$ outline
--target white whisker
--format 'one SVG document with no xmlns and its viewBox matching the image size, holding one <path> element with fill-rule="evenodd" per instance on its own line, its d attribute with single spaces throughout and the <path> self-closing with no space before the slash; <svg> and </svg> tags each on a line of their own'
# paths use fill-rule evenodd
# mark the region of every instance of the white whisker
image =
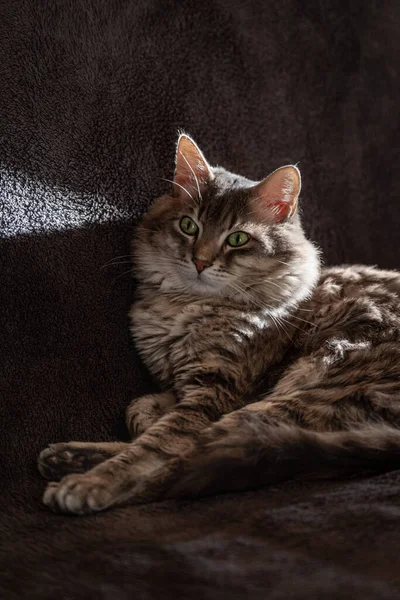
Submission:
<svg viewBox="0 0 400 600">
<path fill-rule="evenodd" d="M 125 261 L 118 261 L 107 264 L 102 266 L 99 270 L 101 270 L 107 267 L 111 267 L 123 264 L 131 264 L 131 260 L 127 260 Z"/>
<path fill-rule="evenodd" d="M 250 298 L 250 301 L 263 310 L 267 310 L 268 314 L 278 331 L 280 332 L 279 328 L 279 324 L 282 330 L 288 338 L 291 343 L 292 339 L 289 335 L 284 327 L 281 322 L 282 318 L 278 319 L 276 315 L 271 314 L 271 310 L 275 308 L 268 305 L 263 305 L 262 303 L 258 302 L 249 294 L 236 283 L 236 284 L 231 283 L 229 284 L 236 292 L 242 293 Z"/>
<path fill-rule="evenodd" d="M 195 200 L 188 190 L 183 186 L 175 181 L 169 179 L 163 178 L 159 178 L 162 180 L 174 184 L 172 185 L 176 185 L 185 191 L 193 201 L 196 205 L 196 201 Z M 195 209 L 195 206 L 193 206 L 183 200 L 190 208 Z"/>
<path fill-rule="evenodd" d="M 123 255 L 115 257 L 114 257 L 108 261 L 99 268 L 99 270 L 101 270 L 107 266 L 111 264 L 117 264 L 119 263 L 114 263 L 114 261 L 117 261 L 121 259 L 131 259 L 131 255 Z M 124 261 L 127 262 L 131 262 L 129 261 Z"/>
<path fill-rule="evenodd" d="M 275 310 L 278 308 L 273 306 L 263 303 L 259 300 L 254 298 L 244 289 L 237 288 L 244 294 L 248 296 L 255 305 L 262 309 L 270 311 L 271 310 Z M 294 325 L 290 320 L 286 319 L 282 316 L 275 315 L 275 318 L 279 318 L 279 320 L 284 322 L 292 327 L 296 329 L 301 330 L 301 328 Z M 289 317 L 299 320 L 311 325 L 315 325 L 314 324 L 299 317 L 291 313 L 290 313 Z M 235 282 L 235 285 L 238 285 L 238 282 Z M 272 298 L 273 300 L 277 300 L 276 298 Z"/>
<path fill-rule="evenodd" d="M 303 322 L 312 326 L 313 326 L 316 324 L 312 322 L 297 316 L 298 315 L 290 314 L 291 318 L 293 318 Z M 273 297 L 273 300 L 278 300 L 277 298 Z"/>
<path fill-rule="evenodd" d="M 112 283 L 113 283 L 118 279 L 128 274 L 132 274 L 132 269 L 130 269 L 128 270 L 123 273 L 122 273 L 113 279 Z"/>
<path fill-rule="evenodd" d="M 279 263 L 289 267 L 292 268 L 292 264 L 291 266 L 290 264 L 280 260 L 276 258 L 274 258 L 275 261 Z"/>
<path fill-rule="evenodd" d="M 181 154 L 182 156 L 185 161 L 189 167 L 195 179 L 197 187 L 200 200 L 203 202 L 202 196 L 200 190 L 198 179 L 192 167 L 182 152 Z"/>
</svg>

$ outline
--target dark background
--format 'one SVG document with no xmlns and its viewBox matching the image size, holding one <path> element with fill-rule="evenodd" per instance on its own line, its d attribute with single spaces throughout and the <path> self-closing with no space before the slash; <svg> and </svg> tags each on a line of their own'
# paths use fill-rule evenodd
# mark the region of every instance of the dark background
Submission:
<svg viewBox="0 0 400 600">
<path fill-rule="evenodd" d="M 134 223 L 155 196 L 163 192 L 173 171 L 174 149 L 178 128 L 192 134 L 212 164 L 219 164 L 255 179 L 284 164 L 298 161 L 303 177 L 302 208 L 307 232 L 322 247 L 326 263 L 355 262 L 398 268 L 400 211 L 399 132 L 400 5 L 396 2 L 312 0 L 230 1 L 91 0 L 29 1 L 0 0 L 0 591 L 3 598 L 63 598 L 146 599 L 161 598 L 399 598 L 400 476 L 398 472 L 349 482 L 289 483 L 270 489 L 179 504 L 172 502 L 113 510 L 87 519 L 52 515 L 40 505 L 44 484 L 34 466 L 38 452 L 51 441 L 125 438 L 124 408 L 131 399 L 155 388 L 137 357 L 128 333 L 127 311 L 135 294 L 127 260 Z"/>
</svg>

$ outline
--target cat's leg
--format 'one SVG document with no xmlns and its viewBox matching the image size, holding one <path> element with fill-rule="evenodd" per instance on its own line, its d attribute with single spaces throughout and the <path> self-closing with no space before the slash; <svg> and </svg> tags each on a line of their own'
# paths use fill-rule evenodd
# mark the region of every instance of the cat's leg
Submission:
<svg viewBox="0 0 400 600">
<path fill-rule="evenodd" d="M 273 458 L 272 463 L 282 441 L 282 435 L 276 435 L 279 428 L 288 424 L 295 427 L 331 430 L 345 407 L 338 396 L 337 385 L 329 385 L 329 377 L 343 376 L 343 364 L 336 364 L 335 357 L 322 352 L 301 358 L 284 375 L 271 394 L 263 400 L 244 407 L 243 390 L 249 390 L 242 368 L 236 377 L 230 372 L 229 386 L 222 374 L 203 370 L 196 372 L 195 367 L 190 364 L 187 369 L 188 375 L 180 391 L 184 399 L 162 417 L 120 454 L 102 463 L 84 475 L 75 475 L 64 478 L 60 484 L 50 484 L 45 493 L 44 502 L 53 509 L 80 514 L 101 510 L 110 506 L 127 502 L 147 502 L 166 494 L 179 470 L 180 457 L 190 456 L 194 451 L 195 457 L 183 461 L 196 479 L 196 472 L 213 473 L 213 467 L 226 464 L 224 460 L 246 456 L 246 447 L 250 448 L 249 456 L 253 457 L 253 425 L 266 424 L 271 442 L 267 449 Z M 232 482 L 221 476 L 216 489 L 231 489 Z M 347 388 L 341 391 L 348 398 L 350 384 L 344 375 Z M 216 468 L 215 473 L 221 474 L 221 469 Z"/>
<path fill-rule="evenodd" d="M 83 473 L 128 448 L 129 444 L 121 442 L 68 442 L 52 444 L 41 452 L 38 459 L 38 468 L 43 477 L 52 481 L 59 480 L 67 474 L 76 473 Z M 176 402 L 176 398 L 172 392 L 159 393 L 141 397 L 131 402 L 126 412 L 126 421 L 129 432 L 133 438 L 141 434 L 166 413 Z"/>
<path fill-rule="evenodd" d="M 243 393 L 232 386 L 228 387 L 219 372 L 210 377 L 210 371 L 196 372 L 193 366 L 191 373 L 184 382 L 180 390 L 184 399 L 171 409 L 121 453 L 100 464 L 84 474 L 69 475 L 59 483 L 50 483 L 44 495 L 43 502 L 55 511 L 82 514 L 99 511 L 111 506 L 123 504 L 148 502 L 162 497 L 176 476 L 179 465 L 180 457 L 194 448 L 196 439 L 200 432 L 223 414 L 243 405 Z M 244 379 L 243 383 L 246 387 L 249 383 Z"/>
<path fill-rule="evenodd" d="M 100 463 L 118 454 L 130 445 L 123 442 L 73 442 L 59 443 L 51 444 L 41 452 L 38 458 L 38 469 L 43 477 L 52 481 L 59 480 L 67 474 L 76 473 L 84 473 Z"/>
<path fill-rule="evenodd" d="M 126 411 L 126 421 L 127 427 L 132 439 L 140 435 L 171 409 L 176 403 L 176 396 L 172 391 L 162 392 L 162 393 L 146 395 L 133 400 L 129 405 Z"/>
<path fill-rule="evenodd" d="M 193 497 L 206 494 L 247 489 L 295 477 L 307 475 L 330 477 L 400 465 L 400 390 L 398 376 L 400 353 L 392 347 L 390 352 L 383 352 L 381 347 L 371 349 L 363 343 L 355 343 L 332 339 L 323 350 L 299 359 L 286 372 L 269 395 L 225 416 L 202 432 L 197 441 L 195 450 L 183 458 L 177 482 L 168 492 L 168 497 Z"/>
</svg>

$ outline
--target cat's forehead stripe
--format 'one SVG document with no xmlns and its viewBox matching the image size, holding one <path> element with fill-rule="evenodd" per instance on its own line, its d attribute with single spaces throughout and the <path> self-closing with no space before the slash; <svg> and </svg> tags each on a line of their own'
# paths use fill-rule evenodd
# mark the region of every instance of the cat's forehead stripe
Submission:
<svg viewBox="0 0 400 600">
<path fill-rule="evenodd" d="M 216 225 L 220 228 L 231 229 L 238 219 L 238 217 L 243 211 L 245 203 L 245 199 L 242 194 L 235 193 L 231 191 L 230 193 L 225 193 L 223 197 L 212 194 L 205 198 L 199 213 L 199 219 L 205 224 L 210 225 Z"/>
</svg>

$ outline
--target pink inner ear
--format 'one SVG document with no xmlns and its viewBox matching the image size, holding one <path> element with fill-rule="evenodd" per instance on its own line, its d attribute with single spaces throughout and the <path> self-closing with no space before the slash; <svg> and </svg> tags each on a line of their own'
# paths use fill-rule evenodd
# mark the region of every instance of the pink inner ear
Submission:
<svg viewBox="0 0 400 600">
<path fill-rule="evenodd" d="M 291 205 L 286 202 L 279 201 L 273 204 L 267 204 L 266 207 L 270 208 L 272 214 L 277 222 L 281 222 L 288 217 L 291 211 Z"/>
<path fill-rule="evenodd" d="M 274 172 L 266 179 L 255 187 L 253 203 L 254 210 L 262 218 L 271 222 L 279 223 L 296 213 L 297 201 L 300 190 L 300 174 L 296 167 L 290 166 L 283 167 Z"/>
<path fill-rule="evenodd" d="M 200 194 L 208 182 L 212 177 L 211 169 L 201 151 L 192 139 L 185 135 L 183 135 L 179 138 L 176 159 L 176 168 L 174 177 L 174 181 L 178 187 L 178 192 L 186 191 L 189 195 Z"/>
</svg>

